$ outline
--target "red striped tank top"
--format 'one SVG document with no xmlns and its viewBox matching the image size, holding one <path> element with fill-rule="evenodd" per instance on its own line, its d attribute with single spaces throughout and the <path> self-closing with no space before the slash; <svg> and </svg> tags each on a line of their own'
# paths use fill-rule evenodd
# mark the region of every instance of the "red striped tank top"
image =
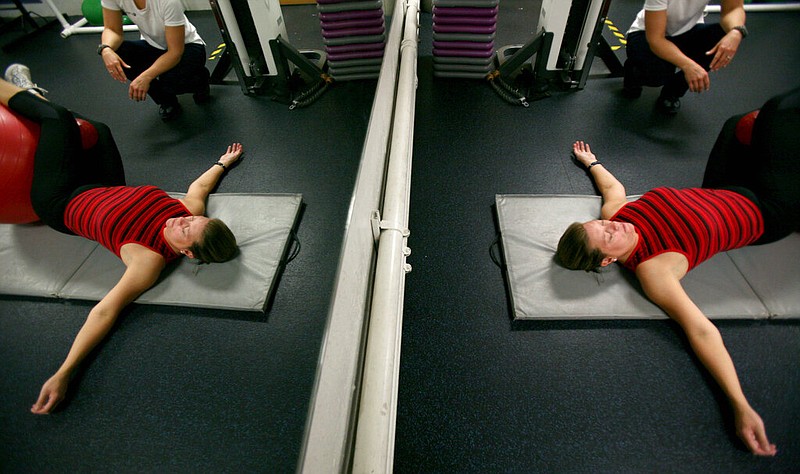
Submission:
<svg viewBox="0 0 800 474">
<path fill-rule="evenodd" d="M 746 246 L 759 238 L 764 230 L 763 217 L 756 204 L 740 194 L 729 190 L 698 188 L 681 189 L 669 188 L 656 188 L 622 207 L 610 220 L 628 222 L 634 225 L 639 236 L 637 246 L 625 263 L 625 267 L 633 270 L 644 261 L 665 252 L 679 252 L 687 257 L 690 270 L 719 252 Z"/>
<path fill-rule="evenodd" d="M 180 201 L 171 197 L 165 192 L 153 186 L 141 186 L 135 187 L 120 186 L 95 188 L 81 193 L 69 202 L 64 217 L 65 225 L 76 234 L 98 242 L 119 257 L 121 247 L 128 243 L 135 243 L 148 248 L 163 256 L 168 262 L 180 256 L 174 252 L 164 238 L 163 231 L 167 219 L 174 217 L 188 216 L 192 215 Z"/>
</svg>

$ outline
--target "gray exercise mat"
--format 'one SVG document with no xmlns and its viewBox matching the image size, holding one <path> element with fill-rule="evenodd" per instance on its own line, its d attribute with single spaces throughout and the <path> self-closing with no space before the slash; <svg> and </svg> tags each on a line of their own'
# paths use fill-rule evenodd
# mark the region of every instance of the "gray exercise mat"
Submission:
<svg viewBox="0 0 800 474">
<path fill-rule="evenodd" d="M 756 293 L 768 309 L 772 318 L 800 318 L 800 278 L 797 273 L 800 268 L 800 233 L 795 233 L 779 241 L 766 245 L 752 246 L 727 252 L 739 270 L 746 278 Z"/>
<path fill-rule="evenodd" d="M 208 200 L 207 215 L 222 219 L 236 235 L 241 252 L 232 262 L 202 265 L 183 257 L 166 268 L 158 283 L 139 297 L 136 303 L 258 311 L 264 311 L 273 288 L 273 283 L 282 267 L 302 203 L 301 194 L 212 194 Z M 114 286 L 124 272 L 124 264 L 108 250 L 96 243 L 83 238 L 61 234 L 41 224 L 25 225 L 1 224 L 0 229 L 0 293 L 6 294 L 92 300 L 99 300 Z M 175 197 L 182 197 L 180 193 L 169 193 Z"/>
<path fill-rule="evenodd" d="M 61 234 L 41 224 L 0 224 L 0 293 L 25 296 L 57 297 L 66 282 L 73 276 L 79 265 L 87 259 L 99 245 L 97 243 L 80 237 Z"/>
<path fill-rule="evenodd" d="M 569 224 L 598 218 L 602 200 L 596 196 L 554 195 L 496 195 L 496 207 L 509 292 L 515 319 L 642 319 L 667 318 L 666 314 L 646 298 L 633 274 L 619 265 L 610 265 L 599 274 L 567 270 L 554 262 L 554 254 L 560 236 Z M 720 253 L 692 270 L 681 282 L 691 298 L 708 317 L 714 319 L 758 319 L 771 317 L 771 313 L 736 266 L 728 253 Z"/>
</svg>

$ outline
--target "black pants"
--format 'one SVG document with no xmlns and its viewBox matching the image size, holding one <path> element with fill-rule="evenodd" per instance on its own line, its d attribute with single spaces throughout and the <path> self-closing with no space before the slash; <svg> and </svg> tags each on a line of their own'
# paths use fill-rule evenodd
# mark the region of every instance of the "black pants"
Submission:
<svg viewBox="0 0 800 474">
<path fill-rule="evenodd" d="M 719 135 L 709 158 L 703 182 L 703 187 L 717 188 L 726 187 L 740 192 L 758 204 L 764 218 L 765 232 L 755 244 L 762 244 L 776 241 L 800 229 L 800 143 L 796 137 L 800 127 L 800 87 L 771 99 L 763 105 L 754 124 L 751 146 L 742 144 L 735 138 L 735 127 L 742 115 L 738 115 L 728 119 Z"/>
<path fill-rule="evenodd" d="M 204 44 L 186 44 L 181 60 L 176 66 L 160 75 L 151 82 L 148 94 L 157 104 L 168 106 L 177 103 L 176 95 L 197 92 L 208 83 L 210 75 L 205 67 L 206 53 Z M 133 80 L 150 67 L 165 51 L 154 47 L 142 40 L 124 41 L 116 52 L 120 57 L 131 68 L 123 68 L 128 80 Z"/>
<path fill-rule="evenodd" d="M 34 211 L 45 224 L 63 233 L 72 234 L 64 224 L 64 213 L 70 200 L 85 190 L 100 186 L 125 185 L 124 170 L 119 152 L 110 130 L 105 124 L 80 117 L 93 125 L 98 133 L 98 139 L 94 147 L 83 150 L 79 128 L 76 122 L 76 115 L 65 108 L 24 91 L 16 94 L 9 100 L 8 107 L 40 125 L 41 131 L 34 157 L 34 170 L 30 196 Z"/>
<path fill-rule="evenodd" d="M 688 91 L 688 84 L 681 69 L 676 71 L 675 65 L 656 56 L 651 50 L 644 31 L 638 31 L 628 34 L 626 47 L 627 59 L 625 64 L 626 76 L 633 80 L 633 84 L 626 83 L 626 87 L 633 86 L 664 86 L 660 96 L 673 98 L 682 97 Z M 709 70 L 710 64 L 714 56 L 704 54 L 715 46 L 725 35 L 723 28 L 718 24 L 706 24 L 700 23 L 684 34 L 666 38 L 673 43 L 686 55 L 706 70 Z"/>
</svg>

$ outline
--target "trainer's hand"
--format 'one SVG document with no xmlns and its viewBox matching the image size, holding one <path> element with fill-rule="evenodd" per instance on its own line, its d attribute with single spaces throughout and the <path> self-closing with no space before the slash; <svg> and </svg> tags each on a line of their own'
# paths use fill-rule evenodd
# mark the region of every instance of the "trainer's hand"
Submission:
<svg viewBox="0 0 800 474">
<path fill-rule="evenodd" d="M 130 99 L 138 102 L 146 100 L 150 85 L 152 79 L 142 74 L 132 80 L 129 89 L 129 97 Z"/>
<path fill-rule="evenodd" d="M 710 79 L 708 73 L 704 68 L 693 61 L 690 62 L 681 68 L 684 74 L 685 79 L 689 87 L 692 92 L 702 92 L 707 91 L 710 87 Z"/>
<path fill-rule="evenodd" d="M 715 71 L 728 66 L 736 54 L 742 38 L 740 33 L 735 30 L 731 30 L 709 51 L 704 54 L 710 56 L 714 56 L 710 65 L 710 70 Z"/>
<path fill-rule="evenodd" d="M 63 399 L 66 393 L 68 384 L 67 378 L 56 374 L 46 381 L 42 387 L 38 398 L 31 408 L 31 412 L 35 414 L 49 414 Z"/>
<path fill-rule="evenodd" d="M 104 48 L 101 53 L 105 68 L 109 73 L 113 79 L 123 83 L 127 83 L 127 77 L 125 76 L 123 68 L 130 68 L 117 54 L 115 51 L 110 48 Z"/>
</svg>

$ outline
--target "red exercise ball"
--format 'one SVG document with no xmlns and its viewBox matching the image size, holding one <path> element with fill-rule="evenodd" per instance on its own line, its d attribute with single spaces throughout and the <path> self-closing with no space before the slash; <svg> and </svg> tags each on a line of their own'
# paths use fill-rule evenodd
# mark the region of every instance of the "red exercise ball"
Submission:
<svg viewBox="0 0 800 474">
<path fill-rule="evenodd" d="M 743 116 L 737 123 L 735 129 L 735 136 L 739 142 L 746 145 L 750 145 L 752 140 L 753 125 L 760 110 L 755 110 Z"/>
<path fill-rule="evenodd" d="M 33 174 L 33 167 L 34 155 L 39 137 L 40 129 L 39 125 L 0 105 L 0 193 L 0 223 L 30 223 L 38 220 L 38 216 L 33 211 L 30 199 L 30 192 Z"/>
<path fill-rule="evenodd" d="M 92 148 L 97 142 L 98 138 L 98 133 L 96 129 L 93 125 L 86 121 L 76 117 L 76 121 L 79 127 L 80 132 L 81 136 L 82 147 L 84 150 Z"/>
<path fill-rule="evenodd" d="M 0 223 L 18 224 L 34 222 L 40 220 L 33 210 L 30 198 L 30 192 L 33 175 L 34 157 L 40 134 L 40 125 L 20 115 L 4 106 L 0 105 Z M 76 119 L 81 134 L 82 148 L 87 149 L 92 147 L 97 143 L 98 133 L 94 126 L 82 119 Z"/>
</svg>

